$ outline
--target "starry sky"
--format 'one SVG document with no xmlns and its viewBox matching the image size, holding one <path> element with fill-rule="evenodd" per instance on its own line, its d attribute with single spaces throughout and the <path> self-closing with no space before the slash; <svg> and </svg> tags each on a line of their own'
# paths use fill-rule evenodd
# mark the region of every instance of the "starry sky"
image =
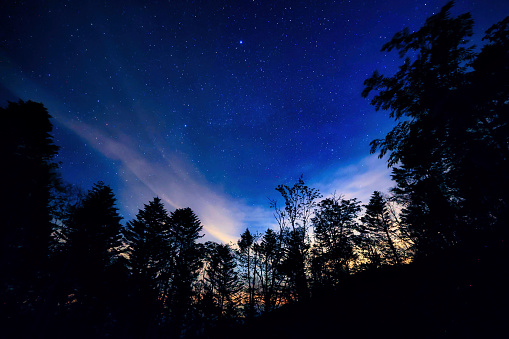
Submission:
<svg viewBox="0 0 509 339">
<path fill-rule="evenodd" d="M 280 184 L 293 184 L 302 174 L 307 184 L 318 189 L 326 196 L 335 192 L 367 203 L 373 190 L 387 191 L 392 185 L 386 163 L 369 154 L 369 142 L 386 134 L 394 126 L 386 112 L 377 112 L 360 96 L 364 81 L 376 68 L 384 74 L 392 74 L 402 62 L 396 52 L 382 53 L 380 49 L 395 33 L 406 27 L 415 30 L 421 27 L 427 17 L 438 11 L 447 1 L 386 0 L 382 1 L 124 1 L 7 1 L 0 5 L 0 106 L 19 99 L 43 102 L 53 117 L 55 143 L 61 147 L 57 160 L 61 162 L 61 173 L 64 180 L 87 189 L 100 179 L 113 188 L 123 220 L 129 220 L 155 196 L 162 197 L 169 211 L 189 206 L 196 212 L 204 225 L 207 240 L 233 242 L 246 227 L 260 233 L 275 223 L 267 199 L 279 197 L 274 187 Z M 509 15 L 509 1 L 456 1 L 452 14 L 471 12 L 475 22 L 473 41 L 480 45 L 484 30 Z"/>
</svg>

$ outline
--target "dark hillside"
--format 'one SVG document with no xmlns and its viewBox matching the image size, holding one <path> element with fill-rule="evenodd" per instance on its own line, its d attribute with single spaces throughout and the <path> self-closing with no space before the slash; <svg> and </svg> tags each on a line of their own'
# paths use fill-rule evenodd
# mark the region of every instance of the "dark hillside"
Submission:
<svg viewBox="0 0 509 339">
<path fill-rule="evenodd" d="M 493 250 L 485 248 L 476 255 L 468 254 L 464 250 L 446 254 L 440 257 L 428 258 L 402 267 L 388 267 L 374 271 L 360 273 L 352 277 L 335 293 L 324 298 L 314 299 L 308 304 L 288 305 L 235 329 L 219 329 L 210 336 L 226 338 L 323 338 L 332 337 L 345 338 L 507 338 L 509 334 L 508 309 L 508 279 L 504 252 L 499 249 Z"/>
</svg>

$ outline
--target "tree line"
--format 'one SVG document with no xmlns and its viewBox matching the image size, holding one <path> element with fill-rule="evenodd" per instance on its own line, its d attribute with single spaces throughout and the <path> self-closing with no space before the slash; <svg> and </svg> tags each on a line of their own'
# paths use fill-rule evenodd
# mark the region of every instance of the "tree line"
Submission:
<svg viewBox="0 0 509 339">
<path fill-rule="evenodd" d="M 309 300 L 313 294 L 332 292 L 344 276 L 367 267 L 378 267 L 385 264 L 399 264 L 410 257 L 410 250 L 391 201 L 379 192 L 374 192 L 364 214 L 360 218 L 361 204 L 357 199 L 347 199 L 336 195 L 323 199 L 318 191 L 307 186 L 301 177 L 293 186 L 281 185 L 276 188 L 282 198 L 282 206 L 276 199 L 269 201 L 278 225 L 277 229 L 268 228 L 263 234 L 254 234 L 247 228 L 235 245 L 199 241 L 203 234 L 202 224 L 191 208 L 181 208 L 169 213 L 160 198 L 156 197 L 141 208 L 135 217 L 122 225 L 114 193 L 108 185 L 98 181 L 87 193 L 73 185 L 64 185 L 59 178 L 54 157 L 59 149 L 52 142 L 50 116 L 41 103 L 18 101 L 1 110 L 4 116 L 30 121 L 34 126 L 19 125 L 18 139 L 5 140 L 12 145 L 12 175 L 21 180 L 36 175 L 38 186 L 13 184 L 11 193 L 30 200 L 23 204 L 12 204 L 3 211 L 11 217 L 5 221 L 2 252 L 3 284 L 2 296 L 5 301 L 1 308 L 10 329 L 24 331 L 23 323 L 34 323 L 26 336 L 92 336 L 175 337 L 201 335 L 208 329 L 222 323 L 231 323 L 271 311 L 283 304 Z M 31 140 L 37 130 L 43 128 L 38 138 Z M 33 207 L 40 207 L 40 214 L 33 214 Z M 45 122 L 29 119 L 35 115 Z M 26 166 L 30 160 L 35 166 Z"/>
<path fill-rule="evenodd" d="M 508 155 L 509 151 L 509 16 L 486 31 L 484 47 L 477 49 L 468 42 L 474 26 L 469 13 L 450 17 L 451 1 L 416 31 L 402 30 L 383 46 L 382 51 L 397 50 L 405 62 L 392 77 L 376 72 L 365 81 L 364 98 L 375 92 L 370 101 L 377 109 L 388 110 L 397 123 L 385 138 L 373 141 L 371 151 L 387 157 L 395 185 L 389 194 L 374 191 L 366 205 L 356 199 L 334 194 L 326 197 L 299 178 L 296 183 L 275 188 L 281 198 L 269 200 L 277 225 L 260 234 L 246 229 L 234 245 L 200 241 L 204 227 L 190 207 L 168 212 L 160 198 L 155 197 L 140 209 L 135 218 L 122 224 L 114 193 L 108 185 L 98 181 L 88 192 L 59 180 L 57 161 L 58 147 L 52 141 L 50 115 L 42 104 L 30 101 L 11 103 L 0 111 L 8 129 L 0 136 L 5 165 L 4 201 L 1 205 L 0 272 L 1 323 L 5 336 L 22 337 L 198 337 L 218 325 L 239 322 L 273 310 L 284 304 L 305 303 L 314 298 L 331 294 L 352 274 L 385 266 L 401 265 L 430 256 L 440 255 L 451 249 L 504 248 L 507 237 L 509 169 Z"/>
</svg>

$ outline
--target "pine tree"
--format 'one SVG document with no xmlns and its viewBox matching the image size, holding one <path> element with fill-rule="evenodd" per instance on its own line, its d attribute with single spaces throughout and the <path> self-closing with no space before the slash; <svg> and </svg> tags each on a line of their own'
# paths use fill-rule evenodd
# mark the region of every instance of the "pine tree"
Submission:
<svg viewBox="0 0 509 339">
<path fill-rule="evenodd" d="M 72 282 L 78 301 L 85 303 L 89 308 L 92 299 L 108 298 L 105 293 L 110 282 L 105 280 L 104 276 L 119 258 L 122 247 L 122 226 L 120 222 L 121 218 L 115 205 L 116 199 L 111 188 L 102 182 L 98 182 L 88 193 L 81 205 L 74 207 L 70 213 L 66 222 L 70 231 L 67 246 L 70 258 L 70 269 L 73 280 Z"/>
<path fill-rule="evenodd" d="M 204 235 L 201 234 L 203 227 L 199 219 L 193 211 L 189 208 L 182 208 L 172 212 L 170 218 L 169 239 L 171 258 L 168 268 L 169 285 L 166 294 L 166 302 L 171 313 L 170 315 L 174 324 L 174 328 L 177 332 L 184 325 L 189 322 L 186 318 L 192 317 L 191 308 L 195 293 L 193 287 L 198 277 L 199 271 L 202 266 L 202 262 L 203 250 L 202 245 L 196 242 Z"/>
<path fill-rule="evenodd" d="M 233 249 L 228 245 L 209 242 L 206 244 L 208 251 L 208 257 L 206 271 L 206 293 L 213 299 L 216 309 L 216 316 L 218 319 L 229 318 L 233 318 L 237 316 L 236 308 L 237 304 L 237 293 L 241 290 L 241 286 L 236 267 L 235 255 Z"/>
<path fill-rule="evenodd" d="M 392 218 L 388 210 L 386 200 L 379 191 L 374 191 L 368 204 L 365 206 L 366 210 L 364 215 L 361 219 L 363 226 L 363 231 L 368 234 L 374 241 L 376 247 L 380 249 L 385 258 L 391 258 L 385 261 L 395 264 L 401 264 L 402 261 L 395 244 L 397 226 L 395 222 Z"/>
<path fill-rule="evenodd" d="M 255 250 L 260 258 L 258 275 L 261 289 L 261 298 L 264 308 L 264 312 L 271 312 L 277 304 L 280 296 L 280 291 L 281 275 L 278 269 L 283 254 L 281 241 L 274 230 L 268 228 L 263 235 L 259 244 L 255 244 Z"/>
<path fill-rule="evenodd" d="M 173 254 L 170 247 L 169 238 L 170 218 L 161 200 L 157 196 L 140 210 L 134 220 L 128 222 L 126 226 L 125 235 L 128 247 L 129 266 L 131 271 L 131 304 L 132 308 L 131 323 L 134 333 L 139 336 L 146 335 L 152 331 L 155 325 L 159 320 L 163 306 L 161 299 L 168 278 L 166 273 Z"/>
<path fill-rule="evenodd" d="M 169 233 L 170 221 L 168 213 L 160 199 L 156 197 L 148 205 L 144 205 L 144 209 L 139 211 L 134 220 L 128 222 L 126 226 L 125 237 L 129 246 L 129 261 L 133 276 L 138 280 L 149 287 L 154 290 L 161 284 L 156 280 L 161 276 L 161 272 L 167 265 L 167 256 L 170 250 L 169 243 Z"/>
<path fill-rule="evenodd" d="M 5 179 L 2 185 L 3 198 L 0 207 L 2 218 L 0 229 L 0 323 L 6 336 L 9 328 L 16 328 L 16 335 L 23 336 L 19 331 L 25 328 L 26 318 L 35 315 L 42 319 L 45 305 L 48 301 L 48 285 L 52 283 L 49 255 L 49 250 L 52 228 L 50 207 L 52 199 L 51 191 L 58 181 L 57 165 L 54 160 L 59 148 L 53 143 L 51 117 L 46 108 L 40 103 L 20 101 L 16 103 L 9 102 L 7 108 L 0 108 L 0 114 L 5 127 L 0 136 L 0 149 L 2 156 L 2 172 Z"/>
<path fill-rule="evenodd" d="M 0 307 L 7 306 L 12 297 L 15 303 L 41 297 L 36 295 L 40 290 L 41 278 L 46 275 L 45 268 L 47 262 L 51 231 L 51 219 L 49 206 L 51 199 L 50 191 L 56 180 L 56 164 L 54 160 L 59 148 L 53 143 L 51 117 L 43 104 L 30 101 L 25 102 L 21 100 L 16 103 L 10 102 L 6 108 L 0 108 L 0 112 L 5 128 L 0 137 L 3 173 L 5 178 L 2 188 L 3 199 L 1 205 L 2 223 L 0 229 L 0 296 L 3 301 Z"/>
<path fill-rule="evenodd" d="M 241 234 L 241 238 L 237 243 L 239 249 L 238 254 L 240 263 L 243 270 L 242 278 L 245 288 L 245 292 L 247 296 L 246 309 L 246 315 L 249 317 L 255 315 L 255 306 L 256 298 L 255 289 L 257 277 L 256 273 L 257 267 L 257 258 L 255 250 L 254 252 L 255 242 L 255 238 L 247 228 L 246 231 Z"/>
</svg>

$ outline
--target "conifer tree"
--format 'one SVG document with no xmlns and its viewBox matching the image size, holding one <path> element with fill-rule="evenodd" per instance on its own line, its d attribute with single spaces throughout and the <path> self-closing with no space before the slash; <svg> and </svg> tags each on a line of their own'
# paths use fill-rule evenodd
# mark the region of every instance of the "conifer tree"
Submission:
<svg viewBox="0 0 509 339">
<path fill-rule="evenodd" d="M 255 238 L 247 228 L 243 234 L 242 232 L 240 240 L 237 243 L 239 249 L 238 251 L 239 261 L 240 265 L 243 269 L 242 279 L 247 297 L 246 308 L 246 316 L 253 316 L 255 312 L 255 304 L 256 300 L 255 289 L 257 278 L 256 272 L 258 263 L 257 260 L 257 254 L 254 248 L 256 247 Z"/>
<path fill-rule="evenodd" d="M 170 311 L 170 315 L 176 331 L 188 322 L 186 318 L 192 317 L 191 306 L 196 292 L 193 288 L 198 277 L 199 271 L 202 266 L 203 246 L 197 242 L 203 235 L 201 234 L 203 227 L 199 219 L 193 211 L 189 208 L 178 209 L 171 213 L 170 217 L 169 238 L 170 254 L 167 275 L 169 283 L 166 293 L 166 302 Z"/>
<path fill-rule="evenodd" d="M 271 312 L 278 303 L 280 292 L 281 275 L 278 269 L 282 256 L 282 245 L 275 231 L 271 229 L 267 229 L 260 240 L 259 244 L 255 244 L 255 250 L 259 257 L 259 269 L 257 273 L 259 278 L 261 292 L 261 300 L 264 308 L 264 312 Z"/>
<path fill-rule="evenodd" d="M 88 193 L 81 204 L 72 209 L 66 222 L 70 231 L 67 246 L 70 258 L 70 268 L 72 279 L 73 288 L 77 293 L 78 302 L 82 302 L 91 307 L 92 299 L 108 298 L 104 294 L 110 282 L 105 280 L 104 276 L 118 259 L 123 247 L 121 218 L 116 207 L 116 199 L 111 188 L 102 182 L 97 182 Z"/>
<path fill-rule="evenodd" d="M 234 251 L 228 244 L 220 244 L 209 242 L 206 244 L 208 253 L 206 272 L 206 294 L 209 295 L 214 302 L 216 310 L 215 316 L 219 319 L 236 317 L 237 313 L 236 309 L 237 305 L 237 293 L 241 290 L 241 285 L 236 268 L 236 263 Z"/>
<path fill-rule="evenodd" d="M 2 194 L 4 198 L 0 206 L 2 221 L 0 229 L 0 298 L 4 301 L 0 307 L 9 307 L 19 302 L 27 303 L 29 299 L 40 298 L 40 286 L 36 286 L 45 275 L 52 226 L 49 205 L 51 201 L 50 191 L 56 181 L 56 164 L 54 160 L 59 148 L 53 143 L 51 117 L 46 108 L 40 103 L 20 101 L 16 103 L 9 102 L 7 108 L 0 108 L 0 114 L 5 128 L 0 137 L 0 146 L 2 157 L 2 171 L 5 179 L 2 185 Z"/>
<path fill-rule="evenodd" d="M 366 210 L 364 215 L 361 219 L 363 226 L 363 231 L 369 234 L 383 254 L 387 262 L 395 264 L 401 264 L 402 261 L 395 244 L 396 237 L 397 225 L 389 213 L 386 200 L 379 191 L 374 191 L 368 204 L 365 206 Z"/>
<path fill-rule="evenodd" d="M 169 216 L 161 200 L 157 196 L 139 211 L 134 220 L 128 222 L 126 226 L 125 235 L 128 247 L 129 266 L 131 271 L 131 285 L 132 326 L 134 333 L 141 336 L 151 332 L 159 319 L 163 305 L 161 301 L 163 286 L 167 286 L 167 275 L 163 273 L 168 270 L 168 266 L 172 256 L 169 240 L 169 231 L 170 223 Z"/>
<path fill-rule="evenodd" d="M 154 290 L 159 284 L 157 279 L 167 264 L 166 257 L 170 251 L 169 244 L 169 233 L 170 221 L 169 216 L 160 198 L 156 197 L 146 205 L 144 205 L 144 209 L 139 211 L 134 220 L 128 222 L 126 226 L 125 236 L 129 247 L 129 261 L 132 272 L 136 279 L 148 284 Z"/>
</svg>

